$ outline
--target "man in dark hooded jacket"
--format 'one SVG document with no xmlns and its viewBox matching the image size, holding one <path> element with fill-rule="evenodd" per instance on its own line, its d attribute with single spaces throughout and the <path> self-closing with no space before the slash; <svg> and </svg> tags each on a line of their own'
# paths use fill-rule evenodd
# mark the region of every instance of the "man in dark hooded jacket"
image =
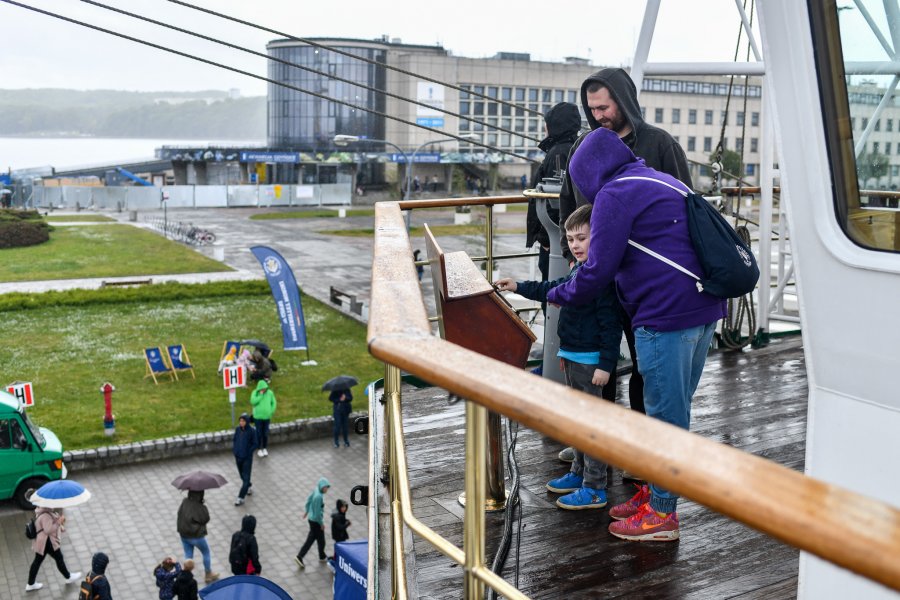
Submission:
<svg viewBox="0 0 900 600">
<path fill-rule="evenodd" d="M 538 146 L 545 153 L 545 158 L 535 173 L 530 186 L 533 190 L 543 178 L 560 176 L 564 172 L 570 149 L 577 138 L 581 127 L 581 118 L 577 105 L 567 102 L 560 102 L 549 109 L 544 116 L 547 135 Z M 531 248 L 536 241 L 540 244 L 538 266 L 542 276 L 542 281 L 548 281 L 550 243 L 548 234 L 538 218 L 535 199 L 529 199 L 526 223 L 526 247 Z M 553 220 L 557 221 L 559 214 L 557 210 L 548 208 L 548 213 Z"/>
<path fill-rule="evenodd" d="M 95 598 L 98 600 L 112 600 L 111 587 L 105 573 L 107 567 L 110 561 L 108 556 L 102 552 L 98 552 L 93 555 L 92 560 L 91 572 L 86 576 L 86 580 L 90 581 L 92 585 L 92 591 L 91 598 Z"/>
<path fill-rule="evenodd" d="M 229 557 L 233 575 L 239 575 L 249 574 L 260 575 L 262 567 L 259 560 L 258 545 L 255 535 L 256 519 L 253 515 L 245 515 L 242 519 L 241 529 L 233 534 L 231 542 L 231 551 Z"/>
<path fill-rule="evenodd" d="M 644 121 L 638 101 L 636 86 L 626 71 L 620 68 L 605 68 L 591 75 L 583 82 L 581 89 L 581 100 L 585 115 L 591 130 L 602 128 L 614 131 L 630 150 L 649 167 L 672 176 L 692 188 L 692 182 L 686 156 L 680 145 L 668 132 Z M 623 325 L 632 361 L 632 369 L 629 384 L 629 398 L 631 409 L 645 414 L 643 395 L 643 379 L 639 373 L 632 326 L 627 314 L 623 312 Z M 591 199 L 585 198 L 572 183 L 571 177 L 567 170 L 564 178 L 560 198 L 560 223 L 564 221 L 577 207 L 588 203 Z M 603 398 L 615 400 L 617 376 L 614 371 L 603 391 Z M 569 251 L 564 231 L 562 234 L 562 254 L 569 262 L 574 260 Z M 575 142 L 569 153 L 570 158 L 583 140 L 584 135 Z"/>
</svg>

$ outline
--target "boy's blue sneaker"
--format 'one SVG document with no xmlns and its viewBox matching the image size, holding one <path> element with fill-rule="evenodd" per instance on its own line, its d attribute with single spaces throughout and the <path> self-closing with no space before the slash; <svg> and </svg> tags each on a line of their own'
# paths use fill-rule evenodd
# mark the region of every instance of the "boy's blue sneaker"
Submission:
<svg viewBox="0 0 900 600">
<path fill-rule="evenodd" d="M 583 481 L 583 477 L 570 471 L 562 477 L 552 480 L 546 484 L 546 488 L 551 492 L 565 494 L 576 491 L 582 487 Z"/>
<path fill-rule="evenodd" d="M 556 503 L 558 507 L 568 510 L 580 510 L 600 508 L 607 506 L 607 496 L 605 490 L 581 487 L 578 490 L 557 499 Z"/>
</svg>

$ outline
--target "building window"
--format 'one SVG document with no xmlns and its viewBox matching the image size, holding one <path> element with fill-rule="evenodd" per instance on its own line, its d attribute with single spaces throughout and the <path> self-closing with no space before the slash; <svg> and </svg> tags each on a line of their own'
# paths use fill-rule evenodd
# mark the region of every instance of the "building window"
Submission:
<svg viewBox="0 0 900 600">
<path fill-rule="evenodd" d="M 713 111 L 711 110 L 705 110 L 704 119 L 704 123 L 707 125 L 712 125 L 713 123 Z"/>
<path fill-rule="evenodd" d="M 531 88 L 528 90 L 528 94 L 529 102 L 537 102 L 538 100 L 539 90 L 537 89 Z"/>
<path fill-rule="evenodd" d="M 880 131 L 880 119 L 875 121 L 874 131 Z"/>
<path fill-rule="evenodd" d="M 862 118 L 861 125 L 862 130 L 864 130 L 867 128 L 869 120 L 868 118 Z"/>
<path fill-rule="evenodd" d="M 646 121 L 646 107 L 642 106 L 641 109 L 641 115 L 642 119 Z"/>
<path fill-rule="evenodd" d="M 515 98 L 516 102 L 524 102 L 525 100 L 525 89 L 523 88 L 515 88 Z"/>
<path fill-rule="evenodd" d="M 736 148 L 734 149 L 738 152 L 742 152 L 743 150 L 743 138 L 741 137 L 737 137 L 735 141 Z"/>
<path fill-rule="evenodd" d="M 672 123 L 675 124 L 679 124 L 680 122 L 680 115 L 681 111 L 677 108 L 673 108 L 672 111 Z"/>
<path fill-rule="evenodd" d="M 552 101 L 552 90 L 548 89 L 543 89 L 542 92 L 542 102 L 544 102 L 548 103 Z"/>
<path fill-rule="evenodd" d="M 721 111 L 721 114 L 720 125 L 727 125 L 728 123 L 728 112 L 726 111 Z"/>
<path fill-rule="evenodd" d="M 656 108 L 655 111 L 655 115 L 654 122 L 657 123 L 662 123 L 663 121 L 663 109 L 661 108 Z"/>
<path fill-rule="evenodd" d="M 745 169 L 745 174 L 749 176 L 751 176 L 755 175 L 756 168 L 756 164 L 747 164 Z"/>
<path fill-rule="evenodd" d="M 751 126 L 755 127 L 759 126 L 759 112 L 752 112 L 751 115 Z"/>
<path fill-rule="evenodd" d="M 498 113 L 498 104 L 495 102 L 491 102 L 487 103 L 487 114 L 492 116 L 496 116 Z"/>
<path fill-rule="evenodd" d="M 558 103 L 563 102 L 565 98 L 565 91 L 563 90 L 555 90 L 555 102 Z"/>
<path fill-rule="evenodd" d="M 505 101 L 511 101 L 512 97 L 512 88 L 508 87 L 503 87 L 501 91 L 501 99 Z"/>
<path fill-rule="evenodd" d="M 743 111 L 738 111 L 736 114 L 736 125 L 738 126 L 742 126 L 744 125 L 744 121 L 745 115 Z"/>
<path fill-rule="evenodd" d="M 689 136 L 687 139 L 687 151 L 692 152 L 696 150 L 696 137 L 694 136 Z"/>
<path fill-rule="evenodd" d="M 484 102 L 474 102 L 474 111 L 473 111 L 475 115 L 484 115 Z"/>
<path fill-rule="evenodd" d="M 892 132 L 893 130 L 893 119 L 886 119 L 886 131 L 888 132 Z"/>
<path fill-rule="evenodd" d="M 498 98 L 498 88 L 494 86 L 490 86 L 487 93 L 488 97 L 495 99 Z"/>
<path fill-rule="evenodd" d="M 874 142 L 873 145 L 873 154 L 878 154 L 879 152 L 880 143 L 878 142 Z"/>
<path fill-rule="evenodd" d="M 888 157 L 891 153 L 891 142 L 886 142 L 885 145 L 885 155 L 888 155 Z"/>
<path fill-rule="evenodd" d="M 572 103 L 576 103 L 577 95 L 577 91 L 571 89 L 568 93 L 568 102 Z"/>
<path fill-rule="evenodd" d="M 712 148 L 712 138 L 710 137 L 704 137 L 703 147 L 703 151 L 706 152 L 711 152 Z"/>
<path fill-rule="evenodd" d="M 758 138 L 751 138 L 751 153 L 755 153 L 758 152 Z"/>
<path fill-rule="evenodd" d="M 470 102 L 466 101 L 461 101 L 459 104 L 459 110 L 461 114 L 469 114 L 470 112 Z"/>
<path fill-rule="evenodd" d="M 696 124 L 697 122 L 697 110 L 695 109 L 691 109 L 689 110 L 688 119 L 688 123 L 691 124 Z"/>
</svg>

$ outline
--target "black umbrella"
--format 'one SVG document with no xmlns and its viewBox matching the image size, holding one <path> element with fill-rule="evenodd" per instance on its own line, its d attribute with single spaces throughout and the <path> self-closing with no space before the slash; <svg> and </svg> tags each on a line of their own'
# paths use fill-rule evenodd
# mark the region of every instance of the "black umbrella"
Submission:
<svg viewBox="0 0 900 600">
<path fill-rule="evenodd" d="M 323 384 L 322 391 L 346 390 L 354 386 L 358 385 L 358 380 L 354 377 L 346 375 L 340 375 L 329 380 Z"/>
<path fill-rule="evenodd" d="M 172 485 L 178 489 L 183 490 L 200 491 L 215 488 L 219 488 L 227 483 L 225 478 L 219 474 L 201 470 L 198 470 L 181 475 L 172 481 Z"/>
<path fill-rule="evenodd" d="M 258 349 L 264 355 L 262 356 L 268 357 L 271 352 L 271 348 L 265 343 L 257 339 L 249 339 L 240 341 L 240 346 L 252 346 Z"/>
</svg>

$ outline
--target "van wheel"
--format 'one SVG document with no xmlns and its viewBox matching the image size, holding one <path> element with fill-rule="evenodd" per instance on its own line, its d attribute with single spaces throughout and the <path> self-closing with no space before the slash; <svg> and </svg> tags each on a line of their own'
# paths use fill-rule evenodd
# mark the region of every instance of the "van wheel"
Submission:
<svg viewBox="0 0 900 600">
<path fill-rule="evenodd" d="M 43 485 L 46 481 L 45 479 L 37 478 L 30 478 L 22 482 L 18 487 L 13 497 L 16 504 L 23 510 L 34 510 L 34 506 L 28 499 L 33 492 Z"/>
</svg>

